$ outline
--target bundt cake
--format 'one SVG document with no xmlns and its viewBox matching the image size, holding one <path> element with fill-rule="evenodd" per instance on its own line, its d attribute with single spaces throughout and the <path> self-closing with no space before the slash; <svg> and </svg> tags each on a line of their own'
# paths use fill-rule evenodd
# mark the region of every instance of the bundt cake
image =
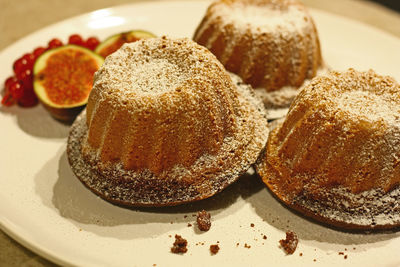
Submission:
<svg viewBox="0 0 400 267">
<path fill-rule="evenodd" d="M 195 32 L 193 39 L 200 44 L 208 48 L 220 60 L 227 70 L 236 73 L 246 82 L 257 88 L 256 92 L 262 96 L 266 105 L 276 107 L 288 105 L 297 93 L 296 89 L 302 85 L 305 80 L 314 77 L 323 64 L 322 63 L 319 40 L 314 22 L 304 5 L 300 1 L 294 0 L 217 0 L 210 5 L 203 19 Z"/>
<path fill-rule="evenodd" d="M 163 37 L 142 40 L 131 44 L 126 44 L 118 51 L 107 57 L 103 65 L 95 75 L 93 88 L 90 94 L 86 110 L 74 123 L 70 132 L 67 150 L 70 163 L 75 174 L 86 186 L 105 199 L 114 203 L 135 206 L 158 206 L 173 205 L 205 198 L 218 192 L 234 181 L 254 163 L 265 145 L 268 134 L 266 115 L 262 103 L 254 94 L 251 87 L 242 84 L 240 78 L 229 75 L 211 52 L 187 38 L 175 39 Z"/>
<path fill-rule="evenodd" d="M 284 121 L 271 131 L 264 154 L 256 164 L 257 172 L 276 197 L 291 207 L 310 217 L 335 226 L 352 229 L 390 228 L 400 226 L 400 86 L 392 77 L 377 75 L 374 71 L 360 72 L 350 69 L 344 72 L 331 72 L 326 75 L 314 78 L 300 93 L 294 100 Z"/>
</svg>

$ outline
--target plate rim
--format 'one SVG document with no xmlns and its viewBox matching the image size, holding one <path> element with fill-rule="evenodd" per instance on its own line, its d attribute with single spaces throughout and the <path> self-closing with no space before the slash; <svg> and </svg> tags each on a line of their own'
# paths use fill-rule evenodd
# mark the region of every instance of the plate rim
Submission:
<svg viewBox="0 0 400 267">
<path fill-rule="evenodd" d="M 80 258 L 73 261 L 63 255 L 56 254 L 56 252 L 42 245 L 37 243 L 28 236 L 30 235 L 21 235 L 17 225 L 11 221 L 2 213 L 0 213 L 0 229 L 8 236 L 23 246 L 37 254 L 55 263 L 63 265 L 68 265 L 83 264 L 86 266 L 93 265 L 93 263 L 89 263 Z M 8 50 L 12 50 L 14 46 L 34 36 L 46 31 L 52 27 L 56 27 L 74 20 L 88 16 L 94 12 L 102 10 L 115 10 L 140 5 L 149 5 L 160 4 L 169 5 L 175 3 L 201 3 L 205 4 L 211 2 L 206 0 L 193 0 L 189 1 L 181 0 L 166 1 L 156 0 L 144 1 L 146 0 L 141 0 L 137 2 L 118 5 L 95 10 L 66 18 L 55 22 L 37 30 L 15 41 L 8 45 L 0 51 L 0 57 L 7 53 Z M 329 16 L 336 19 L 344 20 L 373 31 L 377 31 L 381 34 L 383 34 L 400 42 L 400 38 L 388 32 L 373 25 L 337 14 L 328 12 L 324 10 L 309 7 L 310 13 L 317 12 Z"/>
</svg>

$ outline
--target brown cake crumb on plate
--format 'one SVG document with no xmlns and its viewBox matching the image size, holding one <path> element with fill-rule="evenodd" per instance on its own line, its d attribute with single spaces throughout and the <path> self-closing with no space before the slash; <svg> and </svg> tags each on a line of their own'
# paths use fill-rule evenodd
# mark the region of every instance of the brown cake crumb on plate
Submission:
<svg viewBox="0 0 400 267">
<path fill-rule="evenodd" d="M 211 217 L 210 213 L 209 213 L 204 210 L 198 212 L 197 217 L 197 223 L 199 230 L 204 231 L 208 231 L 211 227 Z"/>
<path fill-rule="evenodd" d="M 183 238 L 179 235 L 176 234 L 175 237 L 175 242 L 174 242 L 172 247 L 171 248 L 171 252 L 174 253 L 186 253 L 187 251 L 187 240 Z"/>
<path fill-rule="evenodd" d="M 220 248 L 218 244 L 213 244 L 215 245 L 210 245 L 210 251 L 212 255 L 214 255 L 218 253 L 220 249 Z"/>
<path fill-rule="evenodd" d="M 283 249 L 285 250 L 286 254 L 293 254 L 295 251 L 297 247 L 298 243 L 298 239 L 297 234 L 291 231 L 287 231 L 286 234 L 286 239 L 283 239 L 279 241 L 280 244 Z"/>
</svg>

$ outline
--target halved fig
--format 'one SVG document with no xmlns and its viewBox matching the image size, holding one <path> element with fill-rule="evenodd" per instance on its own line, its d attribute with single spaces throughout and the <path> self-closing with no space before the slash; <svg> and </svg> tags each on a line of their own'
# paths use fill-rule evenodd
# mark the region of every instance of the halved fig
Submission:
<svg viewBox="0 0 400 267">
<path fill-rule="evenodd" d="M 90 50 L 76 45 L 67 45 L 49 50 L 41 55 L 36 61 L 33 69 L 34 75 L 34 90 L 40 101 L 53 117 L 59 120 L 68 122 L 73 120 L 85 106 L 87 102 L 89 94 L 92 88 L 94 74 L 100 67 L 104 61 L 102 57 Z"/>
<path fill-rule="evenodd" d="M 106 57 L 116 51 L 125 43 L 129 43 L 137 41 L 141 39 L 152 38 L 156 37 L 155 35 L 147 31 L 139 30 L 132 30 L 134 31 L 125 32 L 113 35 L 109 37 L 98 45 L 95 50 L 95 52 L 105 58 Z"/>
</svg>

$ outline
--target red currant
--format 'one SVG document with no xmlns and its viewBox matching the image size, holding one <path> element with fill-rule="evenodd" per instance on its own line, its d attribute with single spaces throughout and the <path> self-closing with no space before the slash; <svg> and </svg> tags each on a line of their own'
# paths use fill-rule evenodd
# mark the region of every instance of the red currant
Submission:
<svg viewBox="0 0 400 267">
<path fill-rule="evenodd" d="M 24 88 L 29 88 L 33 87 L 32 80 L 33 82 L 33 75 L 31 70 L 30 69 L 26 69 L 26 70 L 22 72 L 17 74 L 17 78 L 22 84 Z"/>
<path fill-rule="evenodd" d="M 22 98 L 18 100 L 18 104 L 23 107 L 30 107 L 35 106 L 38 102 L 37 96 L 35 94 L 33 90 L 24 90 L 24 92 Z"/>
<path fill-rule="evenodd" d="M 17 100 L 22 98 L 24 93 L 24 90 L 22 84 L 19 82 L 14 82 L 9 88 L 9 92 L 13 98 L 13 99 Z"/>
<path fill-rule="evenodd" d="M 27 65 L 27 60 L 22 57 L 18 59 L 14 62 L 13 67 L 14 73 L 18 75 L 20 73 L 24 71 L 28 68 Z"/>
<path fill-rule="evenodd" d="M 85 45 L 84 44 L 84 42 L 81 36 L 77 34 L 74 34 L 70 36 L 68 42 L 69 44 L 73 44 L 81 46 Z"/>
<path fill-rule="evenodd" d="M 98 38 L 94 37 L 89 37 L 86 41 L 84 45 L 87 48 L 91 50 L 93 50 L 99 45 L 100 41 L 99 42 Z"/>
<path fill-rule="evenodd" d="M 53 39 L 50 41 L 49 40 L 48 47 L 50 49 L 51 49 L 62 46 L 63 44 L 59 39 L 55 38 Z"/>
<path fill-rule="evenodd" d="M 35 60 L 46 51 L 46 48 L 42 47 L 37 47 L 33 52 L 33 54 L 35 58 Z"/>
<path fill-rule="evenodd" d="M 18 81 L 18 79 L 14 76 L 9 76 L 11 77 L 7 78 L 4 84 L 5 85 L 5 89 L 8 90 L 11 85 L 12 84 Z"/>
<path fill-rule="evenodd" d="M 32 70 L 33 68 L 33 66 L 35 62 L 35 57 L 32 53 L 28 53 L 26 54 L 22 57 L 26 62 L 26 68 Z"/>
<path fill-rule="evenodd" d="M 15 102 L 15 101 L 12 97 L 10 93 L 8 92 L 9 93 L 5 93 L 3 97 L 1 103 L 3 104 L 1 105 L 8 106 L 12 106 Z"/>
</svg>

